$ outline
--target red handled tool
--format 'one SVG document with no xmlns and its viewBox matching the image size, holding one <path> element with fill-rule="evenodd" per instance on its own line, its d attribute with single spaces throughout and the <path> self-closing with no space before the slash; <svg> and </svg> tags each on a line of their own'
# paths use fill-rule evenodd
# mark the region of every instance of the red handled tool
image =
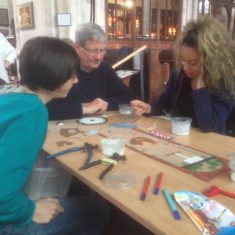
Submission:
<svg viewBox="0 0 235 235">
<path fill-rule="evenodd" d="M 225 195 L 229 197 L 235 198 L 235 193 L 230 192 L 223 190 L 220 188 L 214 185 L 211 186 L 211 187 L 207 189 L 203 192 L 206 196 L 211 197 L 215 196 L 219 194 L 221 194 Z"/>
</svg>

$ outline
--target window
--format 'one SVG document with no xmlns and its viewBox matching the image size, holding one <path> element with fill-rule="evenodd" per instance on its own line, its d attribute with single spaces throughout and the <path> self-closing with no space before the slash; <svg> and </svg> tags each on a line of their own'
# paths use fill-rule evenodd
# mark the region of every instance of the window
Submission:
<svg viewBox="0 0 235 235">
<path fill-rule="evenodd" d="M 8 9 L 1 9 L 0 7 L 0 26 L 9 26 L 9 20 L 8 13 Z"/>
<path fill-rule="evenodd" d="M 199 15 L 210 15 L 211 9 L 211 5 L 209 0 L 200 0 L 199 3 L 198 7 L 198 11 Z"/>
<path fill-rule="evenodd" d="M 173 40 L 175 39 L 180 28 L 180 21 L 179 16 L 181 16 L 181 7 L 182 1 L 178 0 L 107 0 L 107 6 L 108 12 L 106 25 L 109 39 L 123 39 L 146 40 Z"/>
<path fill-rule="evenodd" d="M 217 18 L 218 20 L 222 22 L 231 34 L 232 38 L 235 39 L 235 1 L 233 0 L 199 0 L 198 3 L 198 15 L 212 15 L 212 16 Z"/>
<path fill-rule="evenodd" d="M 69 13 L 57 13 L 57 25 L 60 26 L 70 26 L 71 24 L 71 14 Z"/>
</svg>

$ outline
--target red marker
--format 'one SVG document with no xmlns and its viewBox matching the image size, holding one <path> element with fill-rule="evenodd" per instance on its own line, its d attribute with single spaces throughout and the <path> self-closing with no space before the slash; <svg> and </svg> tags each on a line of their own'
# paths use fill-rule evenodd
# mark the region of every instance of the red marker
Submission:
<svg viewBox="0 0 235 235">
<path fill-rule="evenodd" d="M 165 173 L 161 172 L 160 172 L 157 178 L 156 187 L 155 185 L 154 192 L 152 192 L 156 195 L 158 195 L 160 191 L 161 183 L 163 178 L 163 174 Z"/>
<path fill-rule="evenodd" d="M 141 194 L 141 198 L 140 198 L 143 202 L 145 200 L 149 187 L 151 179 L 151 176 L 147 176 L 145 180 L 143 190 Z"/>
</svg>

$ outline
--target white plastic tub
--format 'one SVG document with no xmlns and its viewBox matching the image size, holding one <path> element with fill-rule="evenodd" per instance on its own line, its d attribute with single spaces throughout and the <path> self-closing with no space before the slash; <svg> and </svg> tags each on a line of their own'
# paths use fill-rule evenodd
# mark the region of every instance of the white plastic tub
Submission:
<svg viewBox="0 0 235 235">
<path fill-rule="evenodd" d="M 175 117 L 171 119 L 172 131 L 173 134 L 180 135 L 188 135 L 190 133 L 190 129 L 192 120 L 191 118 L 183 117 Z"/>
<path fill-rule="evenodd" d="M 31 175 L 29 179 L 24 188 L 24 191 L 29 198 L 33 200 L 36 200 L 40 198 L 51 197 L 62 197 L 66 196 L 72 179 L 72 175 L 62 168 L 57 165 L 54 161 L 55 160 L 48 160 L 46 159 L 47 153 L 44 152 L 40 154 L 38 161 L 34 167 Z"/>
</svg>

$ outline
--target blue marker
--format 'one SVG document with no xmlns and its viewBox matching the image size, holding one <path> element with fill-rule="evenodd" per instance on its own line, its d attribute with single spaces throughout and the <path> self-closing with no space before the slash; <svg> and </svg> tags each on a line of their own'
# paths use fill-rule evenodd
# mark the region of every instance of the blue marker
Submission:
<svg viewBox="0 0 235 235">
<path fill-rule="evenodd" d="M 174 202 L 171 197 L 167 189 L 165 188 L 164 187 L 163 192 L 168 203 L 170 207 L 172 212 L 173 212 L 174 218 L 177 220 L 181 220 L 181 217 L 176 207 Z"/>
</svg>

